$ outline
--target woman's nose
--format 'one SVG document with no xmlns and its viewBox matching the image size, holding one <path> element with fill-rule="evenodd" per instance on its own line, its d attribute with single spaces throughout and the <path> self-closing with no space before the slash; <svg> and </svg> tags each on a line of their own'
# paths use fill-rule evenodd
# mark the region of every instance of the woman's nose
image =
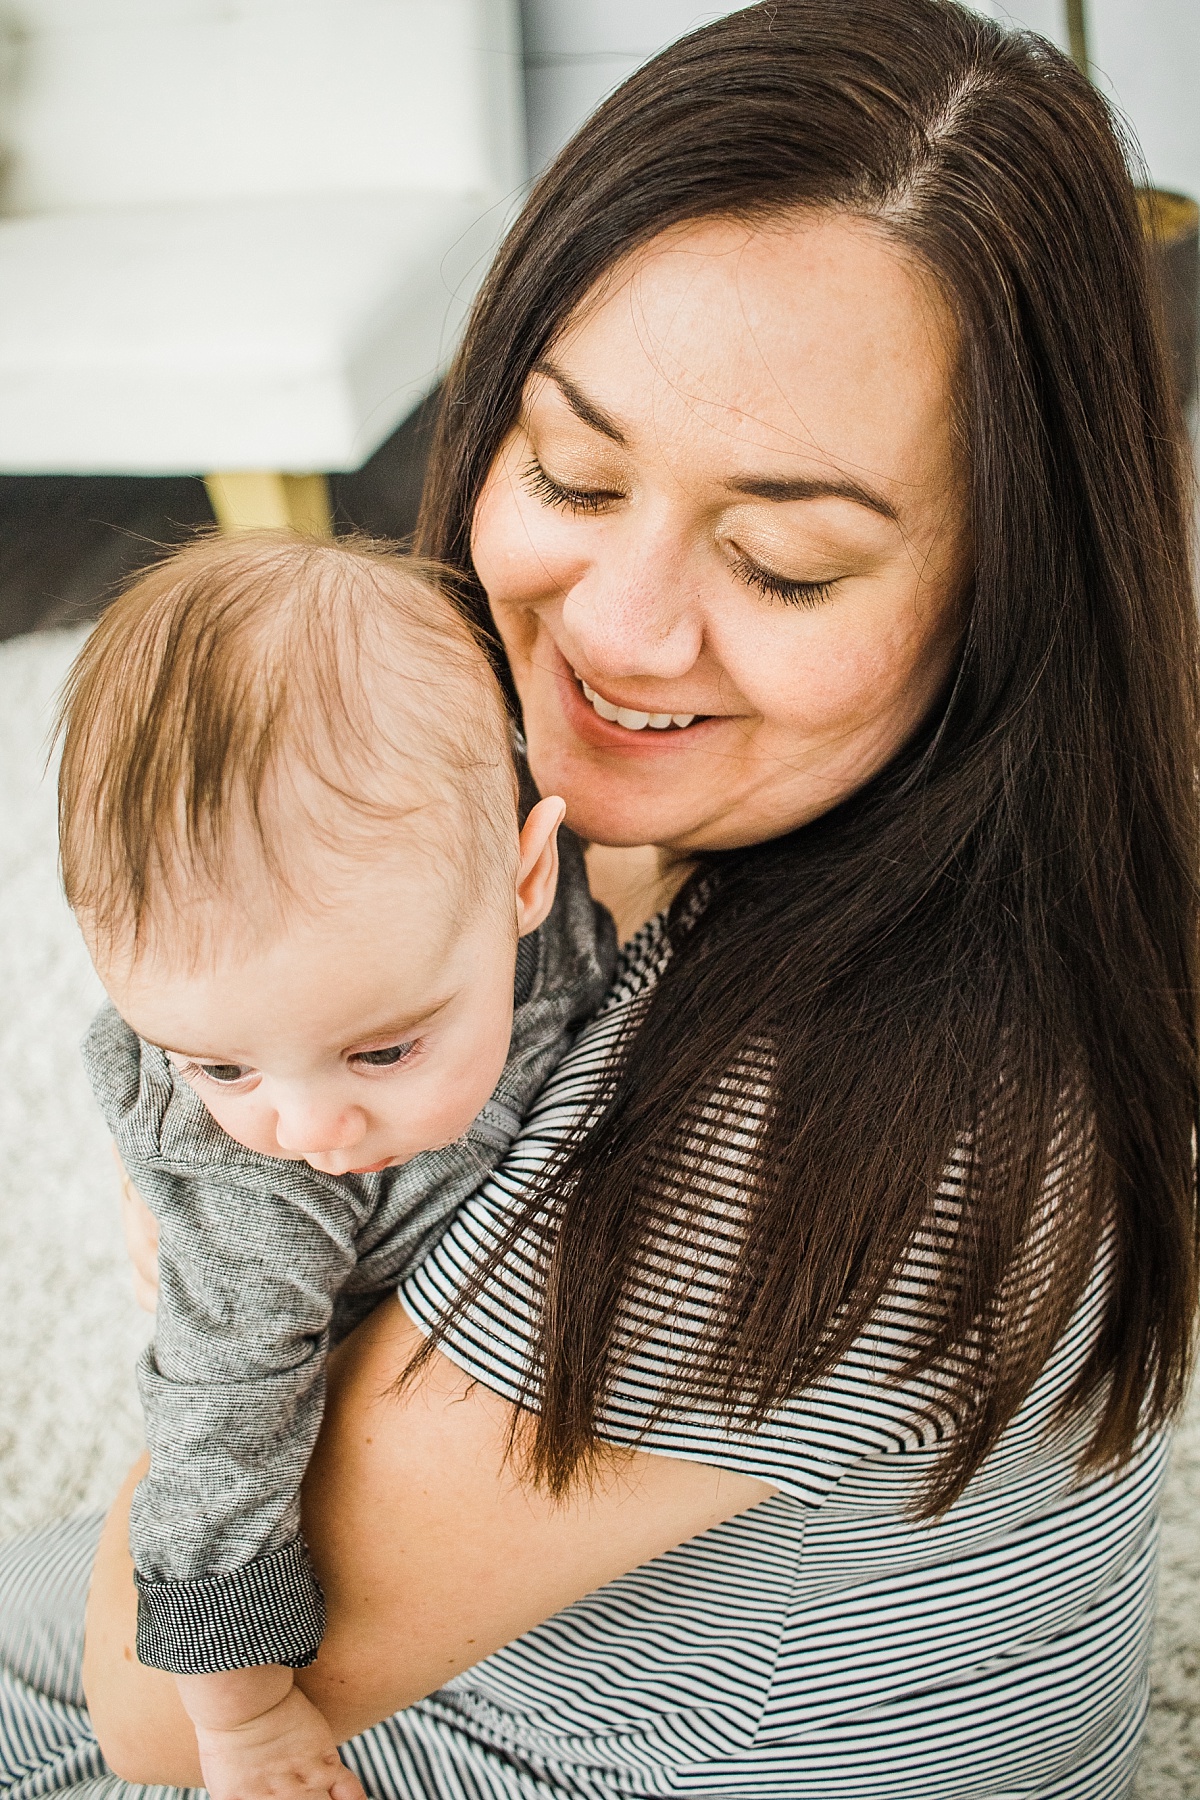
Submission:
<svg viewBox="0 0 1200 1800">
<path fill-rule="evenodd" d="M 571 645 L 576 648 L 588 671 L 597 676 L 670 679 L 687 674 L 699 659 L 704 638 L 703 604 L 698 581 L 691 578 L 684 546 L 674 545 L 672 555 L 657 547 L 649 555 L 644 541 L 628 559 L 609 554 L 589 568 L 569 590 L 563 604 L 563 623 Z"/>
<path fill-rule="evenodd" d="M 339 1105 L 315 1095 L 297 1094 L 278 1101 L 275 1133 L 280 1149 L 290 1155 L 300 1157 L 323 1156 L 354 1149 L 365 1137 L 368 1123 L 365 1112 L 360 1107 Z"/>
</svg>

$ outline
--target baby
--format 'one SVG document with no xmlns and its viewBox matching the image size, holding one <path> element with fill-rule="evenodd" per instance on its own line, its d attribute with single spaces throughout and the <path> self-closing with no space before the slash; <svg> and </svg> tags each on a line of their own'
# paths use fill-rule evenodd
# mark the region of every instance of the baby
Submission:
<svg viewBox="0 0 1200 1800">
<path fill-rule="evenodd" d="M 503 698 L 484 651 L 430 570 L 358 539 L 325 544 L 269 534 L 198 541 L 144 575 L 106 613 L 77 660 L 63 700 L 60 829 L 63 881 L 110 1001 L 89 1030 L 84 1058 L 123 1162 L 159 1222 L 160 1285 L 155 1335 L 138 1368 L 151 1462 L 133 1500 L 130 1535 L 139 1598 L 137 1648 L 142 1663 L 175 1673 L 215 1798 L 359 1793 L 323 1718 L 294 1684 L 293 1671 L 315 1660 L 324 1628 L 323 1596 L 299 1530 L 299 1489 L 322 1417 L 327 1349 L 389 1291 L 503 1154 L 536 1092 L 606 988 L 615 955 L 610 921 L 590 901 L 578 843 L 560 830 L 562 800 L 521 795 Z"/>
</svg>

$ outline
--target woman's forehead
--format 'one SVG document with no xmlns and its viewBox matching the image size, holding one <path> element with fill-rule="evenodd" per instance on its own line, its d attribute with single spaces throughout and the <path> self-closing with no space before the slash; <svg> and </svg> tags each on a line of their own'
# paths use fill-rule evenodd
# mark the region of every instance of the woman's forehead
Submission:
<svg viewBox="0 0 1200 1800">
<path fill-rule="evenodd" d="M 944 484 L 952 451 L 950 389 L 957 359 L 952 316 L 933 280 L 875 221 L 827 211 L 751 223 L 712 219 L 666 233 L 616 267 L 584 302 L 552 349 L 550 360 L 639 453 L 738 462 L 784 458 L 860 470 L 902 487 Z"/>
</svg>

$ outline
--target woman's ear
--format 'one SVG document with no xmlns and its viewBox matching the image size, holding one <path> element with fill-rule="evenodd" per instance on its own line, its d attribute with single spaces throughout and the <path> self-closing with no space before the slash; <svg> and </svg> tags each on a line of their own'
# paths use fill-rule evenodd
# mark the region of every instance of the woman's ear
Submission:
<svg viewBox="0 0 1200 1800">
<path fill-rule="evenodd" d="M 516 899 L 519 936 L 523 936 L 535 930 L 545 919 L 552 907 L 556 890 L 559 866 L 557 833 L 566 811 L 565 802 L 556 796 L 539 800 L 528 815 L 519 837 L 520 861 L 517 878 Z"/>
</svg>

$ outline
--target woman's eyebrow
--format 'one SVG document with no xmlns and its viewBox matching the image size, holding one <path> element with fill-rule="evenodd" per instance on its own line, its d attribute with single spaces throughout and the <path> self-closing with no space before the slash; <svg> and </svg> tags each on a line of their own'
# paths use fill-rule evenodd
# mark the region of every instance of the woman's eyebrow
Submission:
<svg viewBox="0 0 1200 1800">
<path fill-rule="evenodd" d="M 601 408 L 588 398 L 564 372 L 547 359 L 541 359 L 533 365 L 531 373 L 543 375 L 556 384 L 570 408 L 583 423 L 621 447 L 627 447 L 627 439 L 619 427 Z"/>
<path fill-rule="evenodd" d="M 726 485 L 736 493 L 773 501 L 789 501 L 831 497 L 847 499 L 868 509 L 893 522 L 898 522 L 895 509 L 885 498 L 874 490 L 849 480 L 830 481 L 813 478 L 786 478 L 749 475 L 730 479 Z"/>
</svg>

